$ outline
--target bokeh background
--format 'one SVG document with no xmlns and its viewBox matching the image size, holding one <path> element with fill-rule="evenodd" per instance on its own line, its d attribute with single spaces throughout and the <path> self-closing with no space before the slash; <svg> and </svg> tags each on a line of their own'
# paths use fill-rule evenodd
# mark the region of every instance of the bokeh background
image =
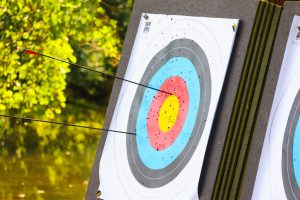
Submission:
<svg viewBox="0 0 300 200">
<path fill-rule="evenodd" d="M 134 0 L 0 0 L 0 114 L 28 117 L 102 128 L 106 109 L 114 79 L 106 78 L 97 74 L 54 61 L 44 57 L 25 54 L 23 48 L 29 49 L 70 61 L 110 74 L 115 74 L 124 40 L 132 6 Z M 56 199 L 84 199 L 85 193 L 94 159 L 98 142 L 101 135 L 100 131 L 28 121 L 0 117 L 0 199 L 10 200 L 15 199 Z"/>
</svg>

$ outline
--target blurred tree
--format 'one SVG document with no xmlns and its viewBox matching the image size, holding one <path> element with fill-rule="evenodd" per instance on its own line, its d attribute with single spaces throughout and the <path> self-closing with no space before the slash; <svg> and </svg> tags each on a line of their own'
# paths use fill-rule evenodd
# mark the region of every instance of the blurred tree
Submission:
<svg viewBox="0 0 300 200">
<path fill-rule="evenodd" d="M 84 98 L 85 100 L 102 99 L 101 104 L 106 105 L 108 101 L 110 91 L 114 80 L 112 79 L 105 79 L 97 74 L 88 72 L 84 70 L 71 69 L 71 73 L 68 77 L 68 87 L 67 91 L 68 100 L 73 102 L 69 103 L 75 103 L 74 100 L 75 100 L 77 105 L 80 98 L 82 103 Z M 126 32 L 131 11 L 133 4 L 133 0 L 103 0 L 101 3 L 102 6 L 106 11 L 107 16 L 111 19 L 114 19 L 117 23 L 116 27 L 118 36 L 120 38 L 120 42 L 118 47 L 119 52 L 121 52 Z M 97 59 L 92 60 L 91 54 L 94 50 L 92 48 L 89 53 L 82 51 L 82 48 L 78 47 L 74 43 L 73 49 L 75 49 L 75 52 L 78 62 L 84 65 L 93 66 L 99 66 L 99 63 L 96 63 Z M 117 63 L 106 62 L 105 66 L 106 66 L 105 70 L 109 73 L 114 74 L 116 70 L 115 65 Z M 102 66 L 95 68 L 102 71 L 104 70 Z M 98 54 L 94 54 L 95 58 L 100 55 Z"/>
<path fill-rule="evenodd" d="M 103 8 L 107 11 L 107 15 L 111 17 L 109 18 L 115 19 L 118 23 L 118 31 L 119 35 L 122 40 L 121 40 L 122 42 L 125 38 L 125 36 L 128 24 L 131 11 L 134 1 L 135 0 L 105 0 L 102 2 Z"/>
<path fill-rule="evenodd" d="M 45 1 L 25 0 L 0 0 L 0 92 L 0 112 L 12 115 L 26 115 L 37 116 L 42 118 L 53 119 L 57 115 L 59 115 L 66 106 L 66 99 L 65 90 L 67 85 L 66 78 L 66 74 L 70 72 L 68 65 L 41 57 L 36 57 L 22 53 L 23 47 L 54 56 L 74 62 L 80 62 L 96 69 L 110 73 L 114 72 L 114 68 L 118 63 L 120 55 L 120 41 L 117 26 L 117 22 L 109 17 L 102 5 L 100 0 L 49 0 Z M 7 119 L 2 118 L 0 121 L 0 141 L 2 145 L 7 143 L 11 143 L 11 149 L 17 149 L 17 153 L 21 154 L 25 149 L 24 145 L 26 137 L 30 137 L 35 134 L 25 128 L 16 127 L 14 123 L 7 123 Z M 52 136 L 42 132 L 37 131 L 38 136 L 44 138 L 56 138 L 57 133 L 51 131 Z M 80 86 L 80 80 L 73 80 L 73 78 L 78 78 L 78 69 L 71 77 L 71 79 Z M 96 78 L 101 82 L 103 79 L 98 75 Z M 84 91 L 89 91 L 89 88 L 83 85 L 87 89 Z M 90 76 L 95 79 L 95 74 Z"/>
</svg>

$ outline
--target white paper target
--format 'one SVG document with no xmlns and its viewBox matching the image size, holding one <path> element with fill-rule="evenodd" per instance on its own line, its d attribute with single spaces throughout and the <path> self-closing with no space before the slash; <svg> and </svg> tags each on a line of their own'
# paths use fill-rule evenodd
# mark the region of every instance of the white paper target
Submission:
<svg viewBox="0 0 300 200">
<path fill-rule="evenodd" d="M 197 199 L 198 183 L 208 140 L 217 105 L 223 84 L 238 25 L 238 19 L 228 19 L 152 14 L 142 14 L 140 23 L 126 73 L 124 78 L 150 87 L 139 86 L 128 82 L 123 82 L 112 120 L 109 129 L 136 133 L 137 136 L 108 133 L 100 163 L 99 171 L 101 198 L 106 200 L 115 199 L 154 199 L 158 200 L 179 199 Z"/>
</svg>

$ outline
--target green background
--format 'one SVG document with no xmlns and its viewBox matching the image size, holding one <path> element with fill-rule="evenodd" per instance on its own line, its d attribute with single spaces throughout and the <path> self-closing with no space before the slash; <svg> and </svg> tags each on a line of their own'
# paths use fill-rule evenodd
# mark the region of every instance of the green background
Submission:
<svg viewBox="0 0 300 200">
<path fill-rule="evenodd" d="M 0 0 L 0 114 L 28 117 L 102 128 L 105 112 L 112 86 L 114 80 L 94 73 L 43 57 L 25 54 L 23 48 L 29 49 L 80 64 L 105 73 L 114 74 L 119 61 L 120 55 L 133 2 L 129 0 L 45 0 L 41 1 L 31 0 Z M 94 130 L 12 119 L 0 117 L 0 199 L 83 199 L 101 132 Z"/>
</svg>

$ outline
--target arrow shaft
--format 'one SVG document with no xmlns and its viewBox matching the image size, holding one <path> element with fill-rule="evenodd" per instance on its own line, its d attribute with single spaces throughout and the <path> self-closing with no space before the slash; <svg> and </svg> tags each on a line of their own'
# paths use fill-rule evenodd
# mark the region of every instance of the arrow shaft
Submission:
<svg viewBox="0 0 300 200">
<path fill-rule="evenodd" d="M 68 64 L 74 66 L 90 71 L 97 73 L 103 76 L 105 76 L 111 78 L 120 79 L 118 80 L 124 81 L 141 86 L 147 88 L 151 89 L 164 93 L 169 94 L 167 95 L 171 95 L 173 94 L 156 88 L 139 83 L 123 78 L 116 76 L 112 75 L 99 71 L 93 69 L 82 65 L 71 62 L 58 58 L 54 57 L 44 54 L 37 52 L 31 50 L 25 49 L 25 51 L 27 54 L 38 55 L 54 60 Z"/>
<path fill-rule="evenodd" d="M 125 134 L 132 135 L 136 135 L 136 133 L 121 131 L 113 130 L 102 128 L 92 127 L 80 125 L 73 124 L 61 122 L 57 122 L 53 121 L 39 119 L 33 118 L 23 117 L 15 116 L 0 114 L 0 117 L 10 118 L 17 119 L 25 121 L 41 122 L 44 123 L 52 124 L 64 126 L 69 126 L 73 127 L 89 129 L 96 130 L 111 132 Z"/>
</svg>

